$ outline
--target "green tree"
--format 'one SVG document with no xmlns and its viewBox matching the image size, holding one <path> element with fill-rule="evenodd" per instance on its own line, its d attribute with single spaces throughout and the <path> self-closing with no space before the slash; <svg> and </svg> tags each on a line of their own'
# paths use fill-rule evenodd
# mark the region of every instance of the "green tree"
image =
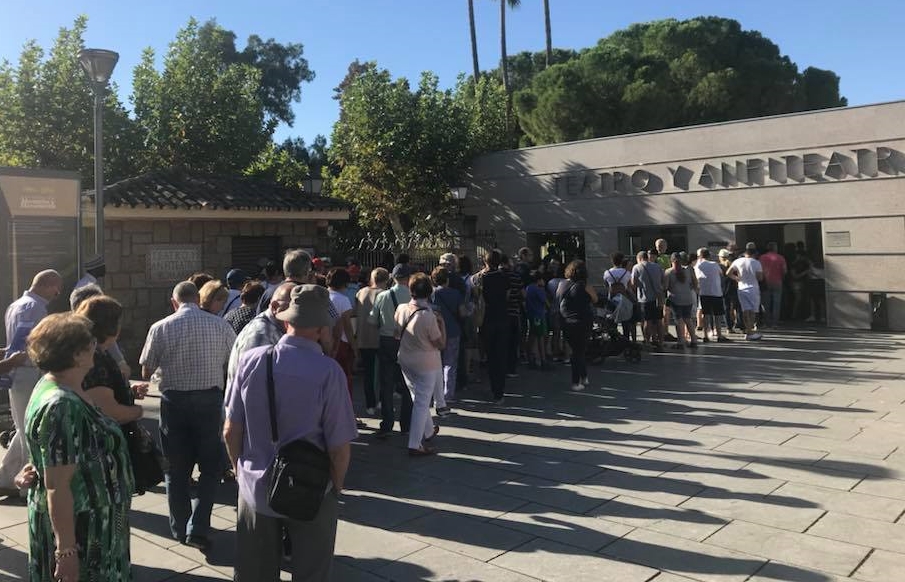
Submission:
<svg viewBox="0 0 905 582">
<path fill-rule="evenodd" d="M 87 17 L 79 16 L 70 28 L 61 28 L 46 58 L 43 50 L 34 40 L 26 43 L 20 55 L 18 67 L 6 62 L 0 63 L 0 164 L 75 171 L 80 174 L 84 185 L 93 184 L 93 93 L 78 63 L 78 51 L 85 47 L 83 38 L 87 25 Z M 104 102 L 105 179 L 109 182 L 131 175 L 137 165 L 141 147 L 137 128 L 116 96 L 116 86 L 113 85 Z"/>
<path fill-rule="evenodd" d="M 312 81 L 316 76 L 303 56 L 305 47 L 300 43 L 280 44 L 272 38 L 264 41 L 257 35 L 249 36 L 245 47 L 241 52 L 236 49 L 236 36 L 234 32 L 222 29 L 212 18 L 199 28 L 198 35 L 201 43 L 219 45 L 218 49 L 226 65 L 235 64 L 245 64 L 253 67 L 260 72 L 260 82 L 258 94 L 270 119 L 286 123 L 291 126 L 294 121 L 294 114 L 291 108 L 292 103 L 300 101 L 302 83 Z"/>
<path fill-rule="evenodd" d="M 309 174 L 309 169 L 305 161 L 294 156 L 290 149 L 286 149 L 271 142 L 259 153 L 257 157 L 244 172 L 247 175 L 265 179 L 275 182 L 287 187 L 300 189 L 304 188 L 304 182 Z"/>
<path fill-rule="evenodd" d="M 372 63 L 358 64 L 339 93 L 340 117 L 333 129 L 329 158 L 333 171 L 327 178 L 326 189 L 332 194 L 355 204 L 357 217 L 362 226 L 378 230 L 389 225 L 398 238 L 413 232 L 435 232 L 442 227 L 442 215 L 450 209 L 449 188 L 463 181 L 466 168 L 475 150 L 469 139 L 476 136 L 469 107 L 460 94 L 468 92 L 462 82 L 457 91 L 439 89 L 436 76 L 425 72 L 414 91 L 405 78 L 393 79 L 388 71 Z M 488 96 L 471 102 L 472 110 L 480 102 L 500 99 L 488 89 Z M 488 137 L 478 136 L 479 140 L 490 141 Z M 477 85 L 483 95 L 483 84 Z"/>
<path fill-rule="evenodd" d="M 234 34 L 219 27 L 200 27 L 193 18 L 177 35 L 164 60 L 162 73 L 155 69 L 153 49 L 145 49 L 139 66 L 135 67 L 132 98 L 136 116 L 149 151 L 147 165 L 151 167 L 176 166 L 211 172 L 237 172 L 247 169 L 268 144 L 277 123 L 275 114 L 268 117 L 261 90 L 262 71 L 249 64 L 231 61 L 230 48 Z"/>
<path fill-rule="evenodd" d="M 573 140 L 846 105 L 846 100 L 838 93 L 838 77 L 830 71 L 807 69 L 803 72 L 769 40 L 756 31 L 743 31 L 738 21 L 712 17 L 700 17 L 684 21 L 668 20 L 633 25 L 602 40 L 595 47 L 582 51 L 578 57 L 550 67 L 534 76 L 529 86 L 515 94 L 514 103 L 520 126 L 530 141 L 539 144 Z"/>
</svg>

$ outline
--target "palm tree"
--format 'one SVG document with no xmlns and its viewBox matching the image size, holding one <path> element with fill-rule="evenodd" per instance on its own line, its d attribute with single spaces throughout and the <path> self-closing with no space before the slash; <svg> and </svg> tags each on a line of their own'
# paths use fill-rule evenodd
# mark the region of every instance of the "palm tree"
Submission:
<svg viewBox="0 0 905 582">
<path fill-rule="evenodd" d="M 552 55 L 552 41 L 551 28 L 550 13 L 549 0 L 544 0 L 543 2 L 545 22 L 546 48 L 546 67 L 549 67 L 552 63 L 553 56 Z"/>
<path fill-rule="evenodd" d="M 474 11 L 474 0 L 467 0 L 470 31 L 472 55 L 473 61 L 473 72 L 475 85 L 477 82 L 479 77 L 480 71 L 478 57 Z"/>
<path fill-rule="evenodd" d="M 522 0 L 500 0 L 500 14 L 501 36 L 501 47 L 502 65 L 501 63 L 502 79 L 505 91 L 508 95 L 510 91 L 508 72 L 508 58 L 506 44 L 506 11 L 507 5 L 511 8 L 516 8 L 520 6 Z"/>
</svg>

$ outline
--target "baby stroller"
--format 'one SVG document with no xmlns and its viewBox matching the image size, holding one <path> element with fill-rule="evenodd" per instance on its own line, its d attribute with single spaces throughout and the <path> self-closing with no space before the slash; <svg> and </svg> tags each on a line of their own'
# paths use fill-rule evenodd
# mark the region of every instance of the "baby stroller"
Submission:
<svg viewBox="0 0 905 582">
<path fill-rule="evenodd" d="M 595 307 L 596 314 L 592 327 L 588 350 L 588 359 L 593 363 L 602 363 L 606 358 L 622 355 L 627 362 L 639 362 L 641 358 L 641 346 L 637 342 L 633 342 L 623 336 L 620 330 L 621 323 L 631 320 L 634 315 L 634 308 L 631 300 L 621 295 L 617 295 L 605 301 L 604 307 Z"/>
<path fill-rule="evenodd" d="M 0 390 L 0 444 L 4 449 L 8 448 L 9 444 L 16 432 L 13 421 L 9 403 L 7 390 Z"/>
</svg>

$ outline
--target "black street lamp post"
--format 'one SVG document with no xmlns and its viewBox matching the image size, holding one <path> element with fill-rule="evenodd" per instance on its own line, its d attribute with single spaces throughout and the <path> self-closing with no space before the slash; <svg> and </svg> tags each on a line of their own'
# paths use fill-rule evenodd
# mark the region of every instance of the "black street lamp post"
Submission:
<svg viewBox="0 0 905 582">
<path fill-rule="evenodd" d="M 95 228 L 95 252 L 99 257 L 104 257 L 104 188 L 103 165 L 103 112 L 104 96 L 107 84 L 118 61 L 119 55 L 113 51 L 101 49 L 83 49 L 78 54 L 79 62 L 89 81 L 94 95 L 94 166 L 96 215 Z"/>
</svg>

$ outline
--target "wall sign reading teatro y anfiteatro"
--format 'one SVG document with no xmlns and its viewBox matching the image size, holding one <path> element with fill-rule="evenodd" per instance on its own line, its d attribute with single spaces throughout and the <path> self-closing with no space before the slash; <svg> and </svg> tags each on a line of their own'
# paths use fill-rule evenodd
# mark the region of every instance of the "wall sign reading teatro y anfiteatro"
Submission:
<svg viewBox="0 0 905 582">
<path fill-rule="evenodd" d="M 833 181 L 852 179 L 866 179 L 905 174 L 905 154 L 891 147 L 881 146 L 839 150 L 826 152 L 763 156 L 738 159 L 676 164 L 656 164 L 625 170 L 572 172 L 553 177 L 554 192 L 560 196 L 660 193 L 666 191 L 687 191 Z"/>
</svg>

